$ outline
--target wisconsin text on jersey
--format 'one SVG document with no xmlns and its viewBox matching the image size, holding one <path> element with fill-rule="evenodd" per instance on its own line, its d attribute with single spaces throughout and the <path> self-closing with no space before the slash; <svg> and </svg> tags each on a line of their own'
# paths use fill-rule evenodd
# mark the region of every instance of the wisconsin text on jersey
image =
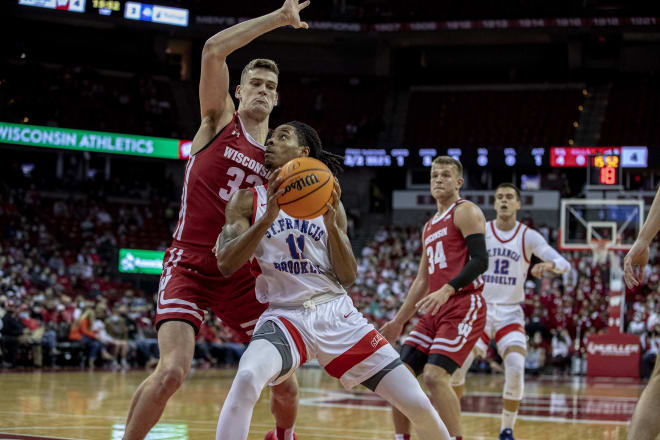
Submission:
<svg viewBox="0 0 660 440">
<path fill-rule="evenodd" d="M 425 246 L 439 238 L 443 237 L 447 235 L 447 227 L 445 227 L 425 238 L 424 244 Z"/>
<path fill-rule="evenodd" d="M 239 152 L 228 146 L 225 146 L 224 157 L 228 158 L 233 161 L 248 168 L 257 174 L 267 179 L 269 178 L 272 172 L 266 168 L 263 164 L 256 160 L 240 152 Z"/>
</svg>

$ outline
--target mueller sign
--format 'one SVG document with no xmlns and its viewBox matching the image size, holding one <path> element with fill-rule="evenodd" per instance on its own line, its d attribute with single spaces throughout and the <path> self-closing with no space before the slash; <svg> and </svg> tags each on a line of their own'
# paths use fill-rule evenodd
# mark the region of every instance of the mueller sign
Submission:
<svg viewBox="0 0 660 440">
<path fill-rule="evenodd" d="M 588 353 L 593 355 L 597 354 L 605 356 L 629 356 L 634 353 L 640 353 L 640 346 L 637 344 L 604 344 L 589 342 L 587 348 Z"/>
</svg>

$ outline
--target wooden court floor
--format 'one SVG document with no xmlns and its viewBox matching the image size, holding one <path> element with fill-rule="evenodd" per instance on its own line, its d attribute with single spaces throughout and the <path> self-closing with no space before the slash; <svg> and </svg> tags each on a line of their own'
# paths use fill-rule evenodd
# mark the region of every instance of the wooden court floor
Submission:
<svg viewBox="0 0 660 440">
<path fill-rule="evenodd" d="M 132 393 L 148 372 L 75 371 L 71 372 L 0 372 L 0 439 L 52 439 L 120 440 Z M 543 377 L 527 381 L 524 400 L 516 430 L 516 440 L 612 440 L 625 438 L 626 426 L 644 384 L 628 380 Z M 377 439 L 390 440 L 394 438 L 389 408 L 380 398 L 363 388 L 346 393 L 338 382 L 317 369 L 304 369 L 299 372 L 301 400 L 296 430 L 300 440 L 339 439 Z M 220 407 L 229 389 L 235 370 L 195 370 L 170 401 L 161 421 L 147 439 L 188 440 L 213 439 Z M 500 421 L 502 376 L 473 376 L 468 379 L 466 396 L 462 399 L 464 439 L 469 440 L 497 439 Z M 265 390 L 255 409 L 249 440 L 261 440 L 273 424 L 269 409 L 269 391 Z"/>
</svg>

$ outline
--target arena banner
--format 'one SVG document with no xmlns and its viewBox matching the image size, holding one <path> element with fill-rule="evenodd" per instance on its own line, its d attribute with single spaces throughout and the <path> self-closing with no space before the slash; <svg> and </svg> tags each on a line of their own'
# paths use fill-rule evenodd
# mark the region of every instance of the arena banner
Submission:
<svg viewBox="0 0 660 440">
<path fill-rule="evenodd" d="M 118 266 L 119 272 L 126 273 L 146 274 L 155 275 L 161 275 L 162 267 L 165 252 L 161 251 L 134 249 L 121 248 L 119 251 L 119 255 Z"/>
<path fill-rule="evenodd" d="M 175 139 L 124 134 L 41 126 L 0 122 L 0 143 L 71 150 L 96 152 L 158 158 L 179 159 L 188 159 L 191 141 Z"/>
<path fill-rule="evenodd" d="M 640 373 L 640 367 L 641 351 L 640 338 L 638 335 L 622 333 L 610 330 L 603 334 L 593 334 L 588 337 L 587 350 L 587 376 L 592 377 L 625 377 L 638 378 Z"/>
<path fill-rule="evenodd" d="M 370 23 L 327 21 L 308 21 L 310 29 L 320 31 L 351 32 L 376 32 L 381 33 L 404 32 L 421 32 L 456 31 L 478 29 L 528 29 L 561 28 L 621 27 L 655 27 L 660 25 L 660 17 L 650 16 L 642 16 L 638 17 L 594 17 L 590 18 L 570 17 L 548 18 L 498 19 L 475 20 L 435 21 L 407 22 Z M 206 15 L 195 15 L 195 24 L 213 26 L 228 27 L 246 20 L 244 17 L 218 16 Z"/>
</svg>

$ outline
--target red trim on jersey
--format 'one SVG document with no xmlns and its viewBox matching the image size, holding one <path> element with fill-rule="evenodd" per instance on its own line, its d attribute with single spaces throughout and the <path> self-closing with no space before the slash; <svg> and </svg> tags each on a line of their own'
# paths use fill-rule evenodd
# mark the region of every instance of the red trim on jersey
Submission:
<svg viewBox="0 0 660 440">
<path fill-rule="evenodd" d="M 486 333 L 484 331 L 480 337 L 481 341 L 485 343 L 488 347 L 490 340 L 490 339 Z"/>
<path fill-rule="evenodd" d="M 367 334 L 351 348 L 334 359 L 324 368 L 332 377 L 339 378 L 356 365 L 363 361 L 375 352 L 388 343 L 386 339 L 375 329 Z"/>
<path fill-rule="evenodd" d="M 524 328 L 521 324 L 515 323 L 506 326 L 497 331 L 495 337 L 496 342 L 499 342 L 500 339 L 510 333 L 517 331 L 522 333 L 525 334 L 525 332 Z"/>
<path fill-rule="evenodd" d="M 288 331 L 294 341 L 297 350 L 300 356 L 300 362 L 299 366 L 302 366 L 306 362 L 307 358 L 307 353 L 305 345 L 302 337 L 294 325 L 290 321 L 283 317 L 279 317 L 279 319 L 284 325 Z"/>
<path fill-rule="evenodd" d="M 254 186 L 249 188 L 252 191 L 253 195 L 253 209 L 251 220 L 251 224 L 254 224 L 256 219 L 257 212 L 257 208 L 258 194 Z"/>
<path fill-rule="evenodd" d="M 525 262 L 529 264 L 530 263 L 530 259 L 526 256 L 525 235 L 528 229 L 529 229 L 527 226 L 523 232 L 522 239 L 522 252 Z"/>
<path fill-rule="evenodd" d="M 496 230 L 494 225 L 495 221 L 490 221 L 491 229 L 496 239 L 502 243 L 507 243 L 514 239 L 522 226 L 522 223 L 518 223 L 518 226 L 516 230 L 512 236 L 508 239 L 507 240 L 503 240 L 497 235 Z"/>
</svg>

